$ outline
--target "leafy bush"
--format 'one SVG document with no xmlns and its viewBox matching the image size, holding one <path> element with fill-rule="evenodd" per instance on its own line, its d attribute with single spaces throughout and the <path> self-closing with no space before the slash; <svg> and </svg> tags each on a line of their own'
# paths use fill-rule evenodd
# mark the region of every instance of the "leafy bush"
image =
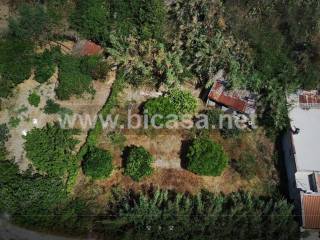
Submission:
<svg viewBox="0 0 320 240">
<path fill-rule="evenodd" d="M 28 100 L 29 104 L 35 107 L 38 107 L 41 99 L 39 95 L 34 92 L 33 93 L 29 95 Z"/>
<path fill-rule="evenodd" d="M 80 95 L 86 92 L 92 92 L 93 90 L 91 86 L 92 79 L 89 75 L 82 73 L 80 67 L 81 59 L 70 56 L 61 56 L 59 66 L 59 84 L 56 90 L 57 95 L 59 99 L 64 100 L 69 99 L 73 95 Z"/>
<path fill-rule="evenodd" d="M 32 4 L 23 4 L 18 10 L 18 17 L 9 19 L 9 34 L 13 37 L 22 40 L 26 39 L 34 41 L 35 40 L 44 40 L 48 38 L 51 32 L 52 22 L 45 9 L 42 5 L 38 4 L 30 5 Z"/>
<path fill-rule="evenodd" d="M 24 138 L 26 139 L 25 146 L 26 154 L 27 158 L 31 161 L 33 165 L 39 172 L 44 173 L 55 176 L 62 176 L 76 163 L 76 159 L 73 153 L 74 148 L 78 141 L 73 138 L 73 134 L 78 133 L 74 130 L 70 130 L 62 129 L 56 124 L 54 125 L 48 125 L 41 129 L 35 128 L 28 132 L 27 136 Z"/>
<path fill-rule="evenodd" d="M 207 176 L 219 176 L 223 171 L 226 167 L 228 162 L 228 158 L 226 154 L 221 146 L 213 142 L 212 140 L 204 138 L 199 138 L 194 140 L 188 151 L 187 156 L 187 169 L 197 174 Z"/>
<path fill-rule="evenodd" d="M 154 160 L 154 159 L 151 154 L 142 147 L 141 147 L 134 146 L 130 147 L 128 151 L 128 155 L 125 161 L 125 175 L 129 176 L 135 181 L 139 181 L 143 178 L 152 174 L 153 170 L 152 166 L 151 165 Z"/>
<path fill-rule="evenodd" d="M 84 174 L 91 177 L 94 179 L 101 179 L 109 177 L 113 169 L 112 162 L 112 158 L 111 154 L 107 151 L 95 147 L 91 147 L 88 151 L 84 157 L 83 168 Z"/>
<path fill-rule="evenodd" d="M 256 174 L 256 161 L 255 157 L 251 154 L 247 152 L 245 152 L 241 154 L 239 159 L 236 161 L 235 162 L 235 169 L 241 176 L 242 177 L 248 180 L 252 179 Z"/>
<path fill-rule="evenodd" d="M 169 120 L 168 117 L 170 114 L 174 114 L 181 118 L 182 118 L 184 114 L 190 114 L 194 113 L 197 107 L 197 102 L 195 98 L 189 92 L 185 92 L 177 89 L 173 89 L 164 96 L 163 96 L 147 101 L 144 107 L 144 110 L 147 111 L 147 115 L 151 118 L 157 114 L 163 115 L 163 118 L 156 118 L 154 122 L 158 125 L 166 123 Z"/>
<path fill-rule="evenodd" d="M 0 40 L 0 97 L 6 97 L 10 94 L 13 87 L 18 84 L 22 82 L 30 77 L 32 68 L 33 60 L 33 44 L 29 42 L 20 41 L 13 39 L 9 39 L 7 40 Z"/>
</svg>

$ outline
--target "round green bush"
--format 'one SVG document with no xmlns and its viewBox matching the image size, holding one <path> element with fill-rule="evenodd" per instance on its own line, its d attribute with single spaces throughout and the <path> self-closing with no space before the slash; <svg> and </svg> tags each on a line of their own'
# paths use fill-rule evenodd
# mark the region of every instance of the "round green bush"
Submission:
<svg viewBox="0 0 320 240">
<path fill-rule="evenodd" d="M 151 165 L 154 160 L 153 156 L 147 151 L 142 147 L 133 146 L 129 148 L 128 155 L 125 165 L 125 175 L 130 176 L 133 180 L 138 181 L 139 181 L 143 178 L 152 174 L 153 170 L 152 166 Z"/>
<path fill-rule="evenodd" d="M 84 157 L 83 170 L 85 174 L 86 175 L 91 177 L 94 179 L 101 179 L 109 177 L 113 169 L 112 161 L 112 157 L 110 153 L 109 152 L 99 148 L 95 147 L 91 147 Z"/>
<path fill-rule="evenodd" d="M 228 158 L 222 147 L 218 144 L 214 143 L 212 140 L 205 138 L 200 138 L 194 140 L 188 151 L 187 156 L 187 169 L 192 172 L 200 175 L 207 176 L 219 176 L 223 171 L 226 167 L 228 162 Z"/>
</svg>

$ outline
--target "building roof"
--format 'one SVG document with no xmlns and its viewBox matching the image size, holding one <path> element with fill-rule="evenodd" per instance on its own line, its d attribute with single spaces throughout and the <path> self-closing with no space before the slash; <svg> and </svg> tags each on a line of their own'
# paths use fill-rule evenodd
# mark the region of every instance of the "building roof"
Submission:
<svg viewBox="0 0 320 240">
<path fill-rule="evenodd" d="M 302 211 L 303 217 L 303 227 L 307 229 L 320 229 L 320 194 L 302 194 L 302 207 L 303 213 Z"/>
<path fill-rule="evenodd" d="M 251 101 L 251 102 L 247 99 L 246 98 L 251 94 L 247 91 L 226 91 L 225 86 L 222 81 L 216 81 L 212 87 L 208 96 L 209 99 L 218 103 L 226 106 L 233 109 L 234 110 L 243 113 L 250 114 L 255 112 L 255 102 Z"/>
<path fill-rule="evenodd" d="M 103 48 L 95 43 L 88 40 L 80 40 L 82 41 L 78 41 L 76 45 L 75 45 L 73 49 L 73 53 L 74 55 L 83 56 L 87 56 L 98 55 L 102 53 L 103 52 Z"/>
<path fill-rule="evenodd" d="M 312 108 L 307 110 L 301 107 L 299 103 L 300 94 L 290 96 L 290 103 L 292 104 L 292 108 L 289 114 L 291 120 L 291 124 L 292 128 L 299 128 L 299 134 L 293 134 L 292 136 L 295 152 L 295 156 L 297 171 L 320 172 L 320 149 L 319 145 L 320 127 L 319 121 L 320 119 L 320 109 Z"/>
</svg>

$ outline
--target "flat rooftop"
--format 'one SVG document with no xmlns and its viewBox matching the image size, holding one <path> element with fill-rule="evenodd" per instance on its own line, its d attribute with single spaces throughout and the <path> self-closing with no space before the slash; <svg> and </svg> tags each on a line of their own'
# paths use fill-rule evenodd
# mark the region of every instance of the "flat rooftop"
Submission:
<svg viewBox="0 0 320 240">
<path fill-rule="evenodd" d="M 296 166 L 298 171 L 320 171 L 320 109 L 318 108 L 303 109 L 299 103 L 299 97 L 302 94 L 294 96 L 290 96 L 291 104 L 293 104 L 293 107 L 289 114 L 291 120 L 291 124 L 292 128 L 299 128 L 300 132 L 297 134 L 293 134 L 293 142 L 295 149 Z M 292 100 L 296 99 L 296 101 L 292 101 Z"/>
</svg>

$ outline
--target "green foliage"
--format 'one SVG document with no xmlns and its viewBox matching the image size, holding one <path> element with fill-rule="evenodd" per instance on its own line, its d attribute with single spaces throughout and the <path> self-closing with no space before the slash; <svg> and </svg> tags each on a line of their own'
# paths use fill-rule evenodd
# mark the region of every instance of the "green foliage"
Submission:
<svg viewBox="0 0 320 240">
<path fill-rule="evenodd" d="M 106 63 L 106 62 L 103 61 L 102 56 L 86 56 L 81 59 L 80 68 L 83 73 L 90 76 L 95 80 L 101 79 L 103 80 L 106 76 L 108 71 L 108 67 Z"/>
<path fill-rule="evenodd" d="M 0 162 L 6 160 L 7 154 L 6 148 L 5 146 L 5 142 L 8 140 L 9 136 L 9 130 L 6 124 L 0 124 Z"/>
<path fill-rule="evenodd" d="M 157 114 L 163 115 L 163 118 L 156 118 L 154 122 L 158 125 L 166 123 L 169 119 L 168 118 L 170 114 L 176 114 L 180 119 L 186 114 L 190 114 L 194 113 L 197 107 L 197 102 L 190 92 L 186 92 L 177 89 L 173 89 L 164 96 L 163 96 L 147 101 L 144 107 L 144 110 L 147 111 L 147 115 L 151 118 Z"/>
<path fill-rule="evenodd" d="M 30 5 L 32 4 L 23 4 L 18 10 L 18 17 L 9 19 L 9 35 L 13 37 L 18 39 L 23 40 L 27 39 L 32 41 L 41 40 L 47 40 L 50 34 L 51 34 L 51 30 L 52 22 L 45 9 L 42 5 L 38 4 Z"/>
<path fill-rule="evenodd" d="M 33 45 L 29 42 L 21 41 L 13 39 L 6 40 L 0 40 L 0 97 L 6 97 L 10 94 L 13 87 L 18 84 L 30 77 L 32 68 L 33 58 Z"/>
<path fill-rule="evenodd" d="M 122 149 L 124 148 L 124 145 L 127 139 L 126 138 L 121 132 L 112 132 L 108 134 L 108 137 L 113 145 L 118 146 L 119 146 L 121 150 Z"/>
<path fill-rule="evenodd" d="M 144 177 L 149 176 L 152 174 L 153 170 L 152 165 L 152 161 L 153 163 L 154 159 L 151 154 L 142 147 L 133 146 L 128 149 L 128 155 L 126 159 L 125 160 L 125 175 L 129 176 L 135 181 L 139 181 L 143 179 Z"/>
<path fill-rule="evenodd" d="M 27 136 L 25 137 L 26 141 L 25 146 L 26 154 L 27 158 L 31 161 L 33 165 L 38 171 L 42 173 L 46 173 L 53 176 L 63 176 L 73 165 L 77 164 L 76 158 L 73 154 L 74 148 L 78 141 L 73 138 L 72 135 L 78 133 L 74 130 L 70 130 L 62 129 L 56 124 L 54 125 L 48 125 L 41 129 L 35 128 L 28 132 Z"/>
<path fill-rule="evenodd" d="M 59 66 L 59 84 L 56 90 L 57 95 L 59 99 L 64 100 L 69 99 L 73 95 L 79 95 L 83 94 L 87 92 L 94 92 L 91 86 L 92 78 L 88 75 L 82 72 L 81 71 L 81 59 L 66 55 L 65 56 L 61 56 Z"/>
<path fill-rule="evenodd" d="M 107 151 L 94 147 L 90 147 L 88 151 L 85 155 L 84 157 L 83 168 L 85 175 L 89 176 L 96 180 L 97 179 L 101 179 L 109 177 L 113 169 L 112 162 L 112 158 L 111 154 Z"/>
<path fill-rule="evenodd" d="M 197 174 L 207 176 L 219 176 L 223 171 L 226 167 L 228 163 L 228 158 L 222 147 L 211 140 L 206 138 L 199 138 L 194 140 L 188 151 L 187 156 L 187 169 Z"/>
<path fill-rule="evenodd" d="M 252 179 L 256 174 L 256 161 L 255 157 L 251 154 L 247 152 L 245 152 L 241 154 L 239 159 L 236 161 L 235 162 L 235 166 L 234 166 L 236 170 L 241 176 L 242 177 L 248 180 Z"/>
<path fill-rule="evenodd" d="M 35 80 L 39 82 L 39 83 L 43 83 L 47 81 L 51 78 L 55 71 L 56 54 L 61 50 L 58 49 L 48 50 L 46 49 L 43 53 L 36 56 L 35 63 Z"/>
<path fill-rule="evenodd" d="M 28 98 L 28 100 L 29 104 L 35 107 L 38 107 L 41 99 L 39 95 L 36 93 L 34 92 L 30 94 Z"/>
<path fill-rule="evenodd" d="M 47 114 L 53 114 L 58 113 L 61 109 L 60 105 L 56 103 L 51 99 L 48 99 L 46 102 L 46 107 L 45 105 L 44 112 Z"/>
<path fill-rule="evenodd" d="M 61 231 L 68 233 L 85 233 L 88 229 L 88 218 L 83 218 L 82 216 L 90 214 L 85 203 L 81 200 L 76 198 L 74 199 L 69 198 L 62 180 L 58 178 L 54 178 L 46 176 L 41 176 L 37 174 L 32 174 L 28 171 L 21 175 L 17 166 L 9 162 L 0 161 L 0 214 L 6 213 L 10 215 L 12 221 L 17 224 L 42 230 Z"/>
<path fill-rule="evenodd" d="M 97 41 L 103 41 L 107 40 L 107 35 L 110 30 L 110 22 L 109 17 L 110 13 L 109 6 L 105 0 L 78 0 L 77 3 L 76 8 L 74 12 L 71 17 L 71 26 L 78 31 L 85 37 Z"/>
<path fill-rule="evenodd" d="M 103 232 L 105 238 L 120 239 L 159 239 L 174 240 L 178 239 L 185 240 L 214 239 L 221 240 L 235 238 L 240 240 L 255 239 L 299 239 L 299 228 L 292 213 L 293 207 L 283 199 L 276 199 L 262 198 L 245 193 L 235 193 L 228 195 L 219 194 L 215 195 L 204 191 L 194 196 L 179 193 L 157 190 L 137 195 L 117 192 L 114 195 L 114 203 L 109 207 L 109 211 L 103 216 L 98 228 Z"/>
</svg>

